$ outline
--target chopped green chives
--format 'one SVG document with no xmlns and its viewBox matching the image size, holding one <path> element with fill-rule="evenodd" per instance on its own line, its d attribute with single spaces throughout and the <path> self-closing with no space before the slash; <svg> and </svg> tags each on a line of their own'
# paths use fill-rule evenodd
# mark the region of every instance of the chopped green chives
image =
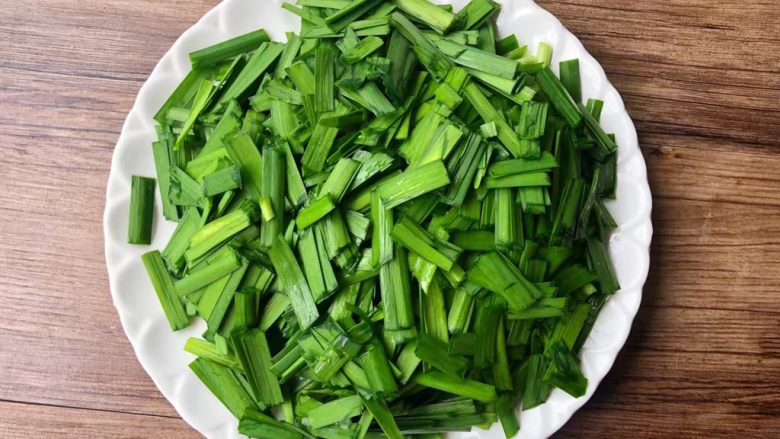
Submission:
<svg viewBox="0 0 780 439">
<path fill-rule="evenodd" d="M 446 39 L 442 39 L 437 41 L 436 45 L 440 51 L 451 59 L 453 63 L 481 72 L 507 79 L 514 79 L 518 70 L 518 65 L 516 61 L 496 55 L 480 49 L 455 43 Z"/>
<path fill-rule="evenodd" d="M 264 246 L 269 247 L 273 244 L 277 236 L 282 233 L 284 223 L 284 201 L 286 181 L 286 171 L 287 167 L 283 153 L 278 147 L 264 148 L 262 158 L 263 174 L 262 189 L 261 196 L 269 200 L 273 209 L 274 217 L 270 221 L 266 221 L 261 224 L 261 241 Z"/>
<path fill-rule="evenodd" d="M 471 0 L 467 5 L 458 12 L 457 19 L 458 27 L 464 29 L 474 29 L 478 28 L 500 10 L 500 6 L 492 0 Z"/>
<path fill-rule="evenodd" d="M 242 184 L 240 168 L 234 165 L 219 170 L 204 177 L 202 183 L 202 190 L 205 196 L 209 197 L 223 193 L 232 190 L 240 188 Z"/>
<path fill-rule="evenodd" d="M 587 251 L 589 265 L 595 273 L 603 294 L 613 294 L 618 291 L 620 287 L 611 266 L 610 259 L 605 246 L 598 238 L 592 238 L 587 241 Z"/>
<path fill-rule="evenodd" d="M 300 0 L 296 3 L 301 6 L 307 6 L 319 8 L 336 9 L 341 9 L 349 5 L 352 2 L 349 0 Z"/>
<path fill-rule="evenodd" d="M 246 53 L 255 49 L 262 43 L 271 41 L 265 30 L 260 29 L 258 30 L 244 34 L 206 48 L 195 51 L 189 54 L 190 61 L 194 67 L 199 67 L 216 64 L 234 57 L 238 55 Z"/>
<path fill-rule="evenodd" d="M 504 391 L 509 391 L 513 390 L 513 386 L 509 363 L 507 348 L 505 321 L 505 317 L 499 317 L 499 322 L 496 333 L 496 337 L 495 360 L 492 365 L 494 381 L 497 390 Z"/>
<path fill-rule="evenodd" d="M 520 44 L 516 35 L 511 34 L 495 42 L 496 53 L 500 55 L 505 55 L 520 48 Z"/>
<path fill-rule="evenodd" d="M 231 237 L 250 226 L 260 216 L 259 207 L 254 203 L 248 200 L 239 208 L 207 224 L 191 236 L 189 248 L 184 253 L 187 263 L 191 264 Z"/>
<path fill-rule="evenodd" d="M 226 149 L 234 163 L 239 167 L 241 176 L 241 181 L 250 196 L 255 199 L 259 199 L 262 191 L 262 158 L 257 148 L 251 138 L 244 134 L 240 134 L 227 141 Z"/>
<path fill-rule="evenodd" d="M 589 98 L 586 105 L 586 110 L 591 114 L 596 121 L 599 121 L 600 119 L 604 103 L 604 101 L 597 99 Z"/>
<path fill-rule="evenodd" d="M 359 246 L 364 242 L 368 235 L 369 228 L 371 221 L 367 216 L 355 211 L 349 210 L 345 214 L 348 229 L 354 243 Z"/>
<path fill-rule="evenodd" d="M 380 184 L 377 189 L 385 204 L 385 208 L 394 208 L 404 203 L 427 193 L 445 186 L 451 182 L 445 166 L 442 161 L 433 161 L 423 165 L 410 169 L 387 180 Z"/>
<path fill-rule="evenodd" d="M 300 333 L 292 336 L 288 341 L 285 347 L 272 358 L 272 363 L 271 370 L 280 380 L 280 384 L 282 384 L 296 372 L 301 368 L 305 366 L 305 359 L 303 356 L 303 349 L 298 342 Z"/>
<path fill-rule="evenodd" d="M 261 198 L 259 201 L 259 207 L 260 205 L 262 219 L 265 221 L 269 221 L 275 217 L 275 213 L 270 199 L 266 198 Z"/>
<path fill-rule="evenodd" d="M 270 100 L 270 109 L 271 113 L 270 128 L 275 135 L 284 140 L 292 142 L 295 140 L 295 134 L 300 122 L 298 115 L 295 111 L 295 106 L 286 102 L 275 99 Z"/>
<path fill-rule="evenodd" d="M 443 80 L 453 65 L 451 61 L 429 40 L 425 36 L 407 17 L 398 12 L 394 12 L 391 16 L 391 22 L 396 29 L 412 44 L 414 52 L 420 62 L 433 76 L 436 80 Z"/>
<path fill-rule="evenodd" d="M 613 154 L 604 162 L 598 164 L 599 173 L 599 177 L 597 185 L 597 195 L 605 198 L 614 199 L 617 179 L 617 155 Z M 596 200 L 596 204 L 603 204 L 602 200 Z M 612 225 L 611 228 L 617 227 L 616 225 Z M 610 224 L 614 224 L 613 220 Z"/>
<path fill-rule="evenodd" d="M 192 293 L 233 272 L 241 267 L 241 261 L 239 256 L 236 251 L 229 247 L 226 247 L 217 253 L 209 260 L 205 266 L 201 266 L 189 272 L 186 276 L 175 282 L 176 290 L 179 295 L 183 296 Z"/>
<path fill-rule="evenodd" d="M 222 95 L 216 105 L 217 106 L 234 99 L 238 99 L 244 95 L 252 84 L 265 73 L 279 56 L 283 49 L 283 45 L 276 43 L 267 42 L 261 44 L 258 49 L 254 52 L 236 78 Z"/>
<path fill-rule="evenodd" d="M 189 320 L 185 312 L 184 308 L 172 279 L 166 268 L 159 251 L 154 251 L 146 253 L 142 257 L 143 263 L 170 327 L 175 331 L 189 326 Z"/>
<path fill-rule="evenodd" d="M 355 26 L 356 21 L 351 27 L 354 29 L 356 35 L 360 37 L 373 36 L 385 36 L 391 33 L 392 30 L 389 21 L 390 20 L 374 19 L 372 20 L 364 20 L 360 27 Z"/>
<path fill-rule="evenodd" d="M 198 312 L 203 317 L 207 319 L 208 325 L 208 330 L 212 333 L 216 333 L 221 327 L 227 316 L 231 305 L 234 301 L 235 294 L 248 267 L 248 261 L 245 259 L 241 259 L 239 268 L 229 274 L 221 279 L 226 279 L 224 283 L 217 281 L 205 287 L 201 301 L 198 305 Z M 207 318 L 206 313 L 201 312 L 201 305 L 204 301 L 205 296 L 214 285 L 217 285 L 216 300 L 211 303 L 212 307 Z"/>
<path fill-rule="evenodd" d="M 515 174 L 499 177 L 488 176 L 486 180 L 486 187 L 489 189 L 508 188 L 517 187 L 530 187 L 549 186 L 551 183 L 549 174 L 542 172 L 532 172 L 528 173 Z"/>
<path fill-rule="evenodd" d="M 191 131 L 201 113 L 205 110 L 214 89 L 213 83 L 209 80 L 204 79 L 200 83 L 196 93 L 188 115 L 175 142 L 173 149 L 176 150 L 180 150 Z"/>
<path fill-rule="evenodd" d="M 229 101 L 224 111 L 216 126 L 210 133 L 202 149 L 198 154 L 197 158 L 199 158 L 227 146 L 227 141 L 231 135 L 241 128 L 243 124 L 241 118 L 242 114 L 242 109 L 236 101 Z M 235 156 L 232 160 L 236 161 Z"/>
<path fill-rule="evenodd" d="M 394 247 L 394 259 L 380 267 L 379 278 L 381 299 L 384 305 L 385 327 L 386 331 L 392 331 L 403 338 L 402 334 L 414 328 L 414 320 L 411 289 L 409 275 L 409 270 L 406 251 L 399 247 Z"/>
<path fill-rule="evenodd" d="M 272 417 L 260 412 L 254 408 L 250 407 L 241 414 L 237 415 L 240 419 L 238 429 L 241 434 L 251 437 L 263 438 L 286 439 L 302 439 L 307 436 L 299 429 L 288 423 L 279 421 Z"/>
<path fill-rule="evenodd" d="M 460 31 L 451 32 L 447 35 L 443 36 L 433 31 L 423 31 L 423 34 L 430 40 L 434 42 L 444 39 L 458 44 L 471 46 L 478 45 L 479 41 L 479 32 L 476 30 L 464 30 Z"/>
<path fill-rule="evenodd" d="M 523 148 L 517 135 L 491 103 L 487 97 L 477 85 L 473 83 L 468 83 L 464 90 L 467 99 L 471 104 L 485 123 L 493 122 L 495 123 L 499 139 L 509 152 L 516 157 L 521 157 Z"/>
<path fill-rule="evenodd" d="M 414 136 L 407 145 L 413 150 L 411 154 L 404 154 L 409 160 L 410 166 L 415 167 L 435 161 L 441 161 L 446 160 L 463 136 L 463 130 L 452 124 L 448 124 L 439 127 L 433 134 L 433 137 L 427 147 L 422 147 L 414 141 Z"/>
<path fill-rule="evenodd" d="M 355 160 L 345 158 L 338 161 L 319 191 L 320 195 L 329 195 L 335 202 L 339 202 L 345 194 L 356 176 L 361 164 Z"/>
<path fill-rule="evenodd" d="M 382 201 L 380 194 L 376 191 L 372 191 L 371 196 L 371 219 L 374 226 L 372 230 L 372 261 L 374 266 L 380 266 L 392 260 L 393 256 L 393 242 L 391 239 L 391 233 L 394 222 L 392 209 L 387 209 Z"/>
<path fill-rule="evenodd" d="M 469 231 L 457 232 L 451 235 L 451 242 L 465 251 L 480 251 L 478 252 L 492 251 L 495 247 L 495 234 L 493 231 L 485 230 L 475 230 Z"/>
<path fill-rule="evenodd" d="M 579 59 L 568 60 L 560 62 L 560 78 L 561 82 L 572 98 L 576 103 L 580 103 L 582 100 L 581 81 L 580 76 Z"/>
<path fill-rule="evenodd" d="M 235 336 L 234 343 L 238 357 L 244 369 L 247 373 L 247 378 L 255 398 L 265 406 L 277 406 L 283 402 L 283 395 L 276 376 L 271 371 L 271 356 L 265 334 L 260 330 L 254 330 Z"/>
<path fill-rule="evenodd" d="M 207 175 L 217 171 L 222 168 L 231 165 L 227 150 L 224 148 L 218 148 L 208 153 L 200 154 L 195 158 L 189 161 L 184 170 L 194 179 L 199 182 Z"/>
<path fill-rule="evenodd" d="M 592 153 L 597 160 L 604 162 L 614 155 L 617 148 L 617 146 L 613 138 L 604 132 L 596 118 L 580 104 L 579 108 L 586 127 L 596 141 L 596 148 L 592 148 Z"/>
<path fill-rule="evenodd" d="M 568 350 L 558 345 L 552 352 L 551 366 L 546 372 L 543 378 L 546 383 L 556 386 L 574 397 L 581 397 L 586 393 L 588 381 L 584 376 L 577 360 Z"/>
<path fill-rule="evenodd" d="M 179 213 L 177 208 L 169 196 L 170 192 L 171 179 L 170 172 L 173 160 L 171 155 L 172 151 L 168 143 L 169 142 L 157 141 L 152 144 L 153 155 L 155 162 L 155 166 L 162 202 L 162 209 L 164 217 L 169 220 L 175 221 L 179 220 Z"/>
<path fill-rule="evenodd" d="M 155 114 L 157 139 L 152 145 L 164 218 L 180 222 L 163 252 L 146 253 L 142 258 L 170 326 L 175 330 L 186 327 L 195 315 L 206 321 L 206 333 L 185 343 L 185 350 L 199 358 L 190 367 L 239 421 L 239 433 L 250 437 L 346 439 L 428 437 L 500 423 L 509 438 L 520 430 L 516 405 L 528 410 L 545 402 L 555 386 L 577 397 L 588 389 L 577 357 L 607 298 L 619 289 L 606 245 L 616 224 L 603 200 L 616 197 L 617 159 L 615 137 L 600 127 L 604 101 L 583 97 L 578 59 L 561 62 L 559 77 L 551 71 L 552 47 L 542 41 L 534 54 L 515 36 L 498 38 L 494 19 L 501 6 L 495 0 L 469 0 L 461 9 L 429 0 L 301 0 L 281 7 L 301 18 L 301 31 L 286 33 L 286 43 L 273 43 L 262 29 L 191 53 L 194 68 Z M 130 234 L 152 224 L 140 220 L 150 213 L 133 204 Z"/>
<path fill-rule="evenodd" d="M 471 268 L 469 272 L 469 280 L 497 294 L 505 299 L 509 305 L 510 310 L 523 310 L 527 308 L 542 295 L 538 288 L 531 282 L 509 261 L 501 255 L 495 252 L 482 255 Z"/>
<path fill-rule="evenodd" d="M 378 0 L 353 0 L 350 4 L 327 16 L 325 20 L 332 30 L 338 32 L 373 8 L 376 7 L 379 2 Z"/>
<path fill-rule="evenodd" d="M 582 195 L 584 188 L 584 181 L 580 179 L 574 179 L 567 182 L 563 190 L 551 233 L 550 242 L 557 242 L 563 239 L 570 239 L 572 233 L 572 229 L 575 227 L 581 204 Z"/>
<path fill-rule="evenodd" d="M 418 224 L 407 217 L 403 217 L 400 221 L 396 222 L 391 232 L 391 236 L 393 241 L 418 254 L 435 265 L 446 271 L 452 269 L 456 257 L 460 254 L 461 250 L 453 245 L 442 241 L 437 240 Z"/>
<path fill-rule="evenodd" d="M 483 402 L 489 402 L 495 399 L 496 393 L 494 386 L 468 379 L 453 377 L 442 372 L 435 371 L 420 375 L 415 379 L 415 383 L 448 393 L 461 396 Z"/>
<path fill-rule="evenodd" d="M 558 287 L 558 291 L 560 295 L 567 295 L 577 290 L 581 287 L 598 279 L 595 275 L 580 265 L 579 264 L 575 264 L 562 271 L 555 277 L 555 281 Z"/>
<path fill-rule="evenodd" d="M 173 165 L 170 170 L 170 177 L 169 196 L 173 204 L 181 206 L 200 206 L 204 202 L 204 198 L 200 184 L 199 184 L 183 170 Z"/>
<path fill-rule="evenodd" d="M 469 73 L 480 82 L 493 90 L 516 102 L 522 102 L 522 100 L 516 95 L 519 88 L 524 82 L 523 82 L 522 78 L 508 78 L 494 75 L 488 72 L 469 69 Z"/>
<path fill-rule="evenodd" d="M 290 87 L 283 82 L 277 79 L 274 79 L 263 83 L 262 88 L 262 93 L 266 94 L 271 99 L 281 101 L 291 105 L 298 106 L 303 104 L 302 96 L 298 91 Z"/>
<path fill-rule="evenodd" d="M 464 202 L 475 177 L 479 165 L 480 159 L 484 152 L 486 145 L 481 136 L 471 133 L 467 139 L 458 154 L 451 157 L 448 163 L 448 170 L 451 175 L 452 182 L 445 196 L 445 202 L 454 206 L 461 206 Z"/>
<path fill-rule="evenodd" d="M 297 34 L 290 32 L 286 32 L 287 41 L 280 56 L 275 68 L 275 76 L 284 79 L 287 75 L 286 69 L 294 62 L 301 48 L 303 41 Z"/>
<path fill-rule="evenodd" d="M 317 429 L 341 422 L 360 415 L 363 411 L 363 404 L 361 399 L 357 394 L 334 400 L 317 407 L 309 411 L 307 415 L 308 422 L 311 427 Z"/>
<path fill-rule="evenodd" d="M 344 59 L 347 63 L 354 64 L 364 59 L 384 45 L 384 40 L 378 37 L 371 36 L 365 38 L 345 52 Z"/>
<path fill-rule="evenodd" d="M 392 413 L 389 409 L 385 401 L 380 397 L 376 395 L 372 395 L 360 394 L 362 401 L 368 412 L 372 415 L 388 439 L 403 439 L 403 436 L 400 431 Z"/>
<path fill-rule="evenodd" d="M 298 239 L 298 253 L 300 254 L 302 267 L 306 277 L 312 296 L 315 301 L 325 295 L 326 289 L 324 282 L 322 270 L 320 263 L 316 237 L 313 229 L 307 229 L 299 234 Z"/>
<path fill-rule="evenodd" d="M 456 90 L 446 84 L 442 84 L 437 88 L 435 92 L 436 100 L 444 105 L 450 109 L 455 109 L 462 101 L 462 99 Z"/>
<path fill-rule="evenodd" d="M 228 367 L 204 358 L 198 358 L 188 365 L 195 374 L 209 389 L 228 409 L 235 417 L 242 417 L 249 410 L 255 409 L 257 407 L 252 397 L 245 388 L 235 372 Z"/>
<path fill-rule="evenodd" d="M 371 344 L 367 349 L 360 359 L 372 391 L 376 395 L 383 397 L 391 397 L 398 392 L 398 388 L 383 347 L 377 344 Z"/>
<path fill-rule="evenodd" d="M 548 104 L 530 101 L 522 104 L 520 116 L 520 121 L 517 129 L 519 136 L 523 139 L 536 139 L 541 138 L 544 134 L 547 120 Z"/>
<path fill-rule="evenodd" d="M 458 21 L 457 17 L 451 12 L 436 6 L 427 0 L 397 0 L 396 3 L 399 8 L 408 15 L 413 17 L 417 20 L 429 26 L 441 34 L 447 33 Z"/>
<path fill-rule="evenodd" d="M 331 196 L 327 194 L 322 197 L 317 199 L 307 206 L 300 210 L 296 219 L 296 224 L 299 229 L 305 229 L 323 218 L 331 212 L 336 206 Z"/>
<path fill-rule="evenodd" d="M 192 69 L 185 77 L 182 81 L 168 98 L 155 115 L 154 120 L 162 125 L 167 124 L 167 115 L 170 109 L 177 106 L 183 106 L 187 104 L 191 101 L 201 82 L 201 80 L 207 78 L 211 73 L 211 69 Z"/>
<path fill-rule="evenodd" d="M 543 381 L 543 377 L 548 365 L 546 359 L 540 354 L 534 354 L 529 357 L 526 368 L 526 374 L 522 405 L 523 409 L 530 409 L 538 406 L 546 400 L 549 390 Z"/>
<path fill-rule="evenodd" d="M 318 318 L 319 314 L 311 292 L 301 269 L 291 249 L 283 237 L 277 236 L 273 243 L 268 254 L 275 269 L 283 290 L 290 300 L 298 323 L 302 329 L 308 328 Z"/>
<path fill-rule="evenodd" d="M 241 331 L 256 327 L 258 322 L 258 316 L 257 312 L 259 303 L 259 297 L 263 292 L 253 288 L 247 288 L 235 292 L 232 312 L 235 323 L 234 327 L 236 331 Z M 253 265 L 245 272 L 244 278 L 248 277 L 251 269 L 257 266 Z"/>
<path fill-rule="evenodd" d="M 304 175 L 317 172 L 322 171 L 327 159 L 328 154 L 333 146 L 339 131 L 337 128 L 327 127 L 321 124 L 317 124 L 314 128 L 312 135 L 312 141 L 305 150 L 302 160 Z"/>
<path fill-rule="evenodd" d="M 131 188 L 130 207 L 128 231 L 128 243 L 133 244 L 147 245 L 151 243 L 155 195 L 155 179 L 146 177 L 137 176 L 133 175 L 131 179 Z"/>
<path fill-rule="evenodd" d="M 545 152 L 537 159 L 516 159 L 499 161 L 490 166 L 488 170 L 488 176 L 496 178 L 519 174 L 536 172 L 541 171 L 548 172 L 558 167 L 556 159 L 549 152 Z"/>
<path fill-rule="evenodd" d="M 439 282 L 433 280 L 429 285 L 426 291 L 421 288 L 419 304 L 422 308 L 421 314 L 424 325 L 425 333 L 437 339 L 442 342 L 447 343 L 449 339 L 447 320 L 443 291 Z"/>
<path fill-rule="evenodd" d="M 542 63 L 544 67 L 548 67 L 550 64 L 552 56 L 552 47 L 548 44 L 544 42 L 539 42 L 537 47 L 537 51 L 535 57 L 538 61 Z"/>
<path fill-rule="evenodd" d="M 502 306 L 496 301 L 492 299 L 481 299 L 477 305 L 475 321 L 475 330 L 478 342 L 476 346 L 473 365 L 477 368 L 486 368 L 495 363 L 497 333 L 499 329 L 500 318 L 503 311 Z"/>
<path fill-rule="evenodd" d="M 415 354 L 419 359 L 428 364 L 445 373 L 460 377 L 464 376 L 468 363 L 467 359 L 459 356 L 451 356 L 448 352 L 447 344 L 435 338 L 428 335 L 421 335 L 418 339 Z"/>
<path fill-rule="evenodd" d="M 230 353 L 221 353 L 215 344 L 208 341 L 192 337 L 188 339 L 184 346 L 184 350 L 198 357 L 215 362 L 235 370 L 242 370 L 239 361 Z"/>
<path fill-rule="evenodd" d="M 475 302 L 474 297 L 466 288 L 460 286 L 456 291 L 451 304 L 448 316 L 448 329 L 450 333 L 455 334 L 465 332 L 469 325 L 473 312 Z M 451 339 L 454 341 L 454 337 Z"/>
<path fill-rule="evenodd" d="M 387 52 L 387 58 L 391 61 L 389 74 L 384 81 L 386 87 L 389 95 L 395 100 L 402 100 L 412 84 L 413 72 L 417 63 L 417 59 L 412 51 L 411 44 L 402 34 L 396 31 L 391 34 Z"/>
<path fill-rule="evenodd" d="M 563 315 L 569 299 L 565 297 L 559 297 L 557 298 L 543 298 L 524 311 L 511 312 L 508 316 L 509 319 L 514 320 L 531 320 L 556 317 Z"/>
<path fill-rule="evenodd" d="M 315 51 L 316 55 L 314 84 L 315 96 L 315 112 L 322 113 L 333 110 L 335 104 L 334 89 L 335 52 L 334 48 L 327 44 L 320 44 Z"/>
<path fill-rule="evenodd" d="M 263 124 L 266 118 L 265 114 L 249 109 L 244 116 L 244 120 L 241 125 L 241 131 L 245 132 L 254 143 L 262 143 L 264 134 L 263 132 L 264 128 Z"/>
<path fill-rule="evenodd" d="M 360 162 L 360 167 L 350 185 L 349 190 L 351 192 L 365 183 L 374 177 L 383 173 L 395 165 L 395 161 L 393 157 L 381 152 L 375 152 L 371 153 L 359 150 L 354 153 L 354 159 Z"/>
<path fill-rule="evenodd" d="M 537 73 L 535 77 L 542 90 L 549 98 L 552 104 L 564 119 L 570 127 L 578 127 L 582 119 L 582 113 L 577 105 L 560 80 L 555 75 L 549 67 L 545 67 Z"/>
<path fill-rule="evenodd" d="M 495 26 L 492 20 L 485 20 L 487 21 L 481 25 L 478 30 L 479 36 L 478 47 L 487 52 L 492 53 L 496 53 L 496 31 Z"/>
<path fill-rule="evenodd" d="M 365 112 L 360 109 L 349 109 L 351 110 L 336 111 L 322 115 L 319 120 L 318 123 L 324 127 L 342 129 L 352 128 L 361 124 L 366 120 L 367 116 Z"/>
<path fill-rule="evenodd" d="M 260 318 L 259 328 L 265 331 L 272 327 L 274 324 L 290 305 L 290 300 L 287 295 L 281 293 L 273 294 L 266 304 L 265 308 Z"/>
<path fill-rule="evenodd" d="M 342 95 L 350 99 L 362 107 L 368 110 L 376 116 L 381 116 L 393 113 L 396 109 L 379 88 L 375 82 L 367 82 L 359 88 L 355 90 L 348 87 L 339 86 Z"/>
<path fill-rule="evenodd" d="M 562 318 L 560 318 L 544 348 L 545 355 L 549 355 L 553 350 L 558 348 L 558 344 L 562 343 L 567 349 L 571 350 L 576 342 L 589 314 L 590 307 L 587 303 L 583 303 L 567 310 Z"/>
<path fill-rule="evenodd" d="M 303 96 L 315 94 L 315 77 L 308 65 L 301 61 L 296 61 L 286 68 L 285 71 L 299 93 Z"/>
<path fill-rule="evenodd" d="M 514 204 L 514 191 L 510 188 L 499 188 L 494 191 L 495 197 L 495 234 L 494 236 L 496 248 L 508 250 L 514 249 L 519 242 L 516 235 L 517 229 L 516 220 L 516 210 Z"/>
<path fill-rule="evenodd" d="M 191 238 L 200 228 L 201 217 L 196 208 L 191 207 L 186 209 L 171 237 L 168 243 L 162 252 L 162 256 L 169 270 L 173 273 L 177 273 L 184 268 L 185 262 L 184 254 L 189 246 Z"/>
</svg>

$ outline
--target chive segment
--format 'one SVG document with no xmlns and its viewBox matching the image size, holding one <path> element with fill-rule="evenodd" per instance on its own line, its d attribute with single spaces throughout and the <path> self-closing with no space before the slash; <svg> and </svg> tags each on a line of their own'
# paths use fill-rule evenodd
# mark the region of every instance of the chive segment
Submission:
<svg viewBox="0 0 780 439">
<path fill-rule="evenodd" d="M 189 320 L 186 314 L 173 282 L 158 251 L 153 251 L 142 255 L 142 261 L 171 329 L 175 331 L 184 328 L 189 325 Z"/>
<path fill-rule="evenodd" d="M 269 256 L 279 278 L 283 290 L 289 298 L 293 308 L 298 323 L 302 329 L 308 328 L 318 318 L 319 314 L 311 292 L 301 269 L 292 251 L 286 241 L 281 235 L 276 237 L 269 252 Z"/>
<path fill-rule="evenodd" d="M 138 176 L 132 176 L 131 181 L 130 213 L 128 227 L 128 243 L 142 245 L 147 245 L 151 243 L 152 227 L 153 223 L 155 179 Z"/>
</svg>

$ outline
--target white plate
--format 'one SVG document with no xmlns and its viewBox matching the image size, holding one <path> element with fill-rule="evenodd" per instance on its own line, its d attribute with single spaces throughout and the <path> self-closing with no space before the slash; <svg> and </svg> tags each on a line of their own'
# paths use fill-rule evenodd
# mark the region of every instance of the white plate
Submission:
<svg viewBox="0 0 780 439">
<path fill-rule="evenodd" d="M 201 335 L 205 327 L 202 322 L 177 333 L 171 332 L 140 261 L 140 255 L 151 248 L 163 248 L 175 225 L 163 220 L 158 193 L 154 235 L 151 247 L 128 246 L 126 239 L 131 175 L 155 176 L 150 144 L 155 138 L 153 116 L 190 68 L 188 52 L 264 27 L 275 40 L 284 41 L 284 31 L 298 30 L 298 18 L 280 8 L 281 0 L 225 0 L 180 37 L 156 67 L 142 88 L 126 120 L 114 153 L 107 189 L 107 203 L 104 219 L 105 249 L 112 296 L 123 326 L 140 362 L 160 390 L 187 423 L 209 438 L 239 438 L 236 420 L 198 380 L 187 366 L 193 358 L 181 349 L 188 337 Z M 582 368 L 589 381 L 586 396 L 576 399 L 556 389 L 544 405 L 522 413 L 520 438 L 544 438 L 554 433 L 588 400 L 612 365 L 628 334 L 641 300 L 641 292 L 649 267 L 649 248 L 652 232 L 650 216 L 652 202 L 647 180 L 645 164 L 639 149 L 635 129 L 619 95 L 607 79 L 603 70 L 578 41 L 556 18 L 529 0 L 498 0 L 504 5 L 498 20 L 498 30 L 503 36 L 513 32 L 534 51 L 540 41 L 552 44 L 554 67 L 562 60 L 579 57 L 584 96 L 602 99 L 605 103 L 602 119 L 605 131 L 615 133 L 619 145 L 617 200 L 609 202 L 608 206 L 619 225 L 608 245 L 622 289 L 606 304 L 582 350 Z M 500 426 L 496 424 L 491 430 L 452 434 L 453 439 L 504 438 Z M 467 0 L 451 0 L 457 9 Z"/>
</svg>

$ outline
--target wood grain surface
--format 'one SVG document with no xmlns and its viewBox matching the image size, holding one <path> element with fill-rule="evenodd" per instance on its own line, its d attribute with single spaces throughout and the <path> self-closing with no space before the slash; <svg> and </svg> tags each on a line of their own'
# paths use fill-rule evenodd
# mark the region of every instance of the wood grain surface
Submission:
<svg viewBox="0 0 780 439">
<path fill-rule="evenodd" d="M 635 120 L 649 172 L 654 201 L 654 235 L 650 276 L 633 332 L 614 367 L 591 400 L 556 437 L 565 438 L 780 438 L 780 93 L 780 7 L 772 0 L 565 0 L 539 0 L 542 5 L 558 16 L 602 64 Z M 190 438 L 198 435 L 180 420 L 136 361 L 111 302 L 103 259 L 102 215 L 111 155 L 123 121 L 144 79 L 178 36 L 215 4 L 217 0 L 26 0 L 0 0 L 0 438 L 35 437 L 131 437 Z"/>
</svg>

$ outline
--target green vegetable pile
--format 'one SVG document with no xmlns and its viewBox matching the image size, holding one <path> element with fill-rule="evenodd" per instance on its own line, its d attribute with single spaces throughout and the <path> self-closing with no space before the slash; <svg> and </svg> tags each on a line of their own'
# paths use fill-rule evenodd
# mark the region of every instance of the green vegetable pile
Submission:
<svg viewBox="0 0 780 439">
<path fill-rule="evenodd" d="M 490 0 L 473 0 L 459 12 L 424 0 L 301 0 L 283 7 L 301 17 L 301 34 L 288 33 L 286 43 L 272 42 L 262 29 L 189 54 L 194 67 L 156 115 L 158 138 L 153 147 L 164 217 L 179 224 L 164 250 L 146 253 L 142 259 L 172 330 L 183 329 L 197 315 L 208 323 L 203 338 L 191 338 L 183 348 L 197 357 L 189 367 L 240 421 L 239 431 L 249 437 L 278 439 L 432 436 L 500 421 L 508 438 L 520 429 L 515 407 L 529 409 L 543 403 L 555 386 L 578 398 L 588 387 L 577 356 L 605 300 L 619 289 L 604 243 L 614 222 L 602 201 L 615 196 L 617 144 L 599 125 L 602 101 L 582 101 L 578 60 L 560 62 L 560 80 L 550 68 L 552 47 L 541 43 L 533 55 L 513 36 L 496 39 L 493 19 L 500 8 Z M 152 178 L 133 178 L 129 242 L 149 244 L 155 187 Z"/>
</svg>

